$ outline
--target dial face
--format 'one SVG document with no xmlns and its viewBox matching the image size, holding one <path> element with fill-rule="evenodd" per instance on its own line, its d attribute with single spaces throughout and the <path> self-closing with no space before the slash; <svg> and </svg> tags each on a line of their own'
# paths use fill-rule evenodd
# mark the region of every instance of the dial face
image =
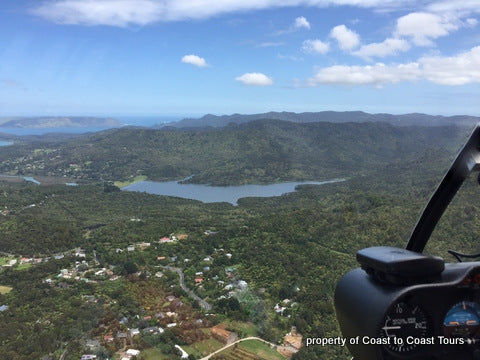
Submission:
<svg viewBox="0 0 480 360">
<path fill-rule="evenodd" d="M 381 329 L 381 336 L 390 338 L 385 347 L 390 350 L 397 353 L 407 353 L 416 350 L 418 346 L 418 342 L 408 340 L 415 339 L 421 339 L 426 338 L 428 329 L 427 318 L 425 314 L 421 308 L 417 306 L 411 306 L 403 302 L 400 302 L 393 305 L 386 314 L 383 326 Z"/>
<path fill-rule="evenodd" d="M 444 334 L 446 337 L 479 338 L 480 322 L 480 306 L 478 303 L 469 301 L 462 301 L 462 302 L 455 304 L 447 313 L 444 320 Z"/>
</svg>

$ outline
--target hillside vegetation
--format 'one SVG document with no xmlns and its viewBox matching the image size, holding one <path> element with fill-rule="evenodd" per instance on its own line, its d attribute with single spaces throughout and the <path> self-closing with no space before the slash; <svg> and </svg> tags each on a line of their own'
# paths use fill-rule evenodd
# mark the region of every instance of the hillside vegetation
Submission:
<svg viewBox="0 0 480 360">
<path fill-rule="evenodd" d="M 219 185 L 234 185 L 250 183 L 269 183 L 281 181 L 310 180 L 323 180 L 332 178 L 357 176 L 393 163 L 414 161 L 425 152 L 434 149 L 450 152 L 455 151 L 468 132 L 463 128 L 452 127 L 397 127 L 382 123 L 306 123 L 298 124 L 275 120 L 262 120 L 209 131 L 168 131 L 140 129 L 123 129 L 106 131 L 63 142 L 36 142 L 5 147 L 0 152 L 0 173 L 15 175 L 38 175 L 61 176 L 86 180 L 128 181 L 140 175 L 146 176 L 151 180 L 168 180 L 181 179 L 193 175 L 189 182 Z"/>
</svg>

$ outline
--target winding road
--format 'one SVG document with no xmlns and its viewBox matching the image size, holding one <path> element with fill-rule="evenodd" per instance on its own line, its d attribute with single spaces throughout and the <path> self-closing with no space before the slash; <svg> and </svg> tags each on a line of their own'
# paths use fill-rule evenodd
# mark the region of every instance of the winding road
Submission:
<svg viewBox="0 0 480 360">
<path fill-rule="evenodd" d="M 212 310 L 212 305 L 207 302 L 203 299 L 201 298 L 186 286 L 185 281 L 184 274 L 182 269 L 170 266 L 161 266 L 161 268 L 171 271 L 175 272 L 179 275 L 181 288 L 190 296 L 196 300 L 202 308 L 208 311 Z"/>
<path fill-rule="evenodd" d="M 200 359 L 201 360 L 207 360 L 211 358 L 213 356 L 221 352 L 234 345 L 244 341 L 251 340 L 255 340 L 260 341 L 272 347 L 276 346 L 276 345 L 265 340 L 257 337 L 247 337 L 238 340 L 230 344 L 228 344 L 212 353 Z"/>
</svg>

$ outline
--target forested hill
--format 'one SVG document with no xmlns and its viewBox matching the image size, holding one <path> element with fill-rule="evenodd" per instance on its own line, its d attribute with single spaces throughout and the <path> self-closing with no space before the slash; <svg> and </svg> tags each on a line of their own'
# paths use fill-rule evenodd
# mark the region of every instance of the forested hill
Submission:
<svg viewBox="0 0 480 360">
<path fill-rule="evenodd" d="M 125 129 L 111 130 L 61 142 L 36 142 L 16 145 L 0 148 L 0 174 L 13 174 L 64 176 L 88 180 L 128 180 L 142 174 L 153 180 L 163 180 L 180 179 L 194 174 L 192 182 L 225 185 L 248 183 L 266 183 L 290 180 L 318 180 L 354 176 L 394 163 L 414 161 L 424 153 L 440 151 L 444 154 L 453 154 L 458 150 L 470 130 L 453 126 L 443 127 L 398 127 L 385 123 L 296 123 L 274 120 L 261 120 L 238 125 L 232 124 L 224 128 L 208 131 L 165 131 L 146 129 Z"/>
<path fill-rule="evenodd" d="M 231 123 L 240 124 L 257 120 L 266 119 L 271 119 L 280 120 L 298 123 L 319 122 L 331 122 L 335 123 L 356 122 L 386 122 L 398 126 L 444 126 L 449 125 L 472 126 L 480 121 L 480 117 L 469 116 L 465 115 L 447 116 L 437 116 L 415 113 L 398 115 L 382 113 L 378 114 L 372 114 L 359 111 L 336 112 L 334 111 L 325 111 L 321 112 L 305 112 L 301 113 L 285 112 L 272 112 L 246 115 L 242 114 L 222 115 L 220 116 L 208 114 L 200 118 L 187 118 L 180 121 L 156 126 L 159 128 L 170 127 L 179 129 L 186 128 L 215 127 L 224 127 Z"/>
</svg>

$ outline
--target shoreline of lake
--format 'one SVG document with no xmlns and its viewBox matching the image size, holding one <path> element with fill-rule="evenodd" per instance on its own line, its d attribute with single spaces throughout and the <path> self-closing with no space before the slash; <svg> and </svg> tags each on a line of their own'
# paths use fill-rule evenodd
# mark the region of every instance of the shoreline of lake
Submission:
<svg viewBox="0 0 480 360">
<path fill-rule="evenodd" d="M 145 180 L 134 183 L 121 188 L 122 191 L 129 191 L 144 192 L 157 195 L 170 196 L 201 201 L 205 203 L 222 202 L 227 202 L 236 206 L 239 199 L 247 197 L 269 197 L 280 196 L 287 193 L 295 192 L 298 185 L 324 185 L 333 183 L 344 182 L 345 178 L 338 179 L 334 179 L 322 181 L 287 182 L 264 185 L 259 185 L 221 186 L 214 186 L 198 184 L 189 184 L 181 183 L 182 180 L 176 181 L 158 182 Z"/>
</svg>

